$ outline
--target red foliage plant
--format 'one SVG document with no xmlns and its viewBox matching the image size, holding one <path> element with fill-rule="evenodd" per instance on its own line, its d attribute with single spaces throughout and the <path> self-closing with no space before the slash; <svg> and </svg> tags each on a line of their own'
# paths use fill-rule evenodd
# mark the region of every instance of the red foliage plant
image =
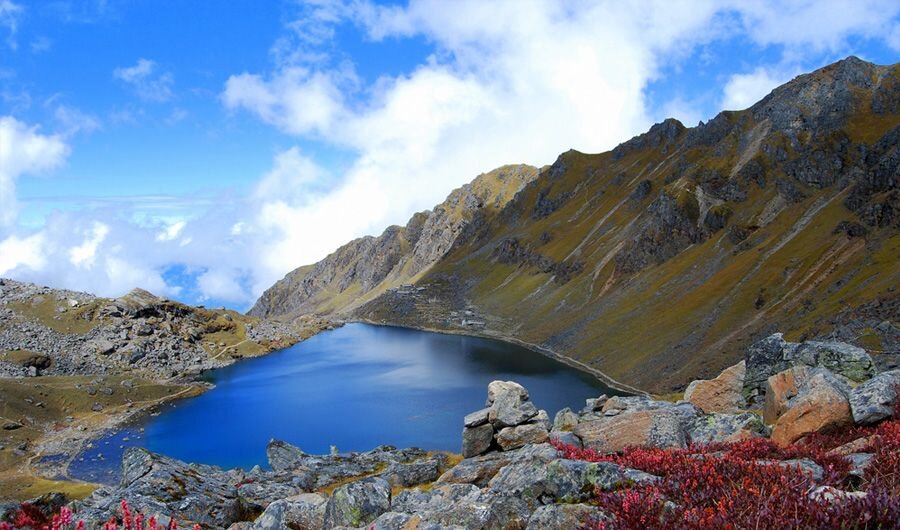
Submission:
<svg viewBox="0 0 900 530">
<path fill-rule="evenodd" d="M 24 529 L 43 530 L 85 530 L 85 524 L 82 520 L 73 525 L 73 512 L 67 507 L 61 508 L 60 512 L 49 518 L 36 507 L 24 502 L 15 513 L 12 524 L 5 522 L 0 522 L 0 530 Z M 132 511 L 127 501 L 122 500 L 120 505 L 122 514 L 120 518 L 113 516 L 103 526 L 103 530 L 163 530 L 154 516 L 147 518 L 141 513 Z M 176 520 L 171 519 L 168 526 L 168 530 L 177 530 L 178 526 Z M 200 524 L 195 524 L 192 530 L 201 530 Z"/>
<path fill-rule="evenodd" d="M 629 529 L 646 529 L 847 528 L 898 528 L 900 519 L 900 420 L 890 420 L 877 426 L 809 436 L 803 442 L 782 449 L 768 439 L 754 438 L 732 443 L 718 443 L 681 449 L 631 448 L 617 454 L 603 454 L 558 443 L 554 444 L 562 457 L 597 462 L 610 462 L 656 475 L 661 479 L 655 483 L 636 485 L 612 492 L 596 491 L 593 501 L 600 509 L 614 517 L 615 522 L 591 521 L 584 530 Z M 868 452 L 875 453 L 858 488 L 866 495 L 829 500 L 811 497 L 809 493 L 814 486 L 827 485 L 846 490 L 851 489 L 849 462 L 841 456 L 826 454 L 832 449 L 864 436 L 873 436 Z M 798 465 L 773 465 L 766 461 L 780 461 L 801 458 L 812 459 L 824 469 L 824 479 L 818 483 Z"/>
</svg>

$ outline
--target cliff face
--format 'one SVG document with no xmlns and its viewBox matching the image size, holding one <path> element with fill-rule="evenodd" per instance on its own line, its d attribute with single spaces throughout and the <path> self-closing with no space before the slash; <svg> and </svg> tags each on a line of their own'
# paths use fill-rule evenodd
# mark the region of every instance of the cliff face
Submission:
<svg viewBox="0 0 900 530">
<path fill-rule="evenodd" d="M 693 129 L 669 119 L 606 153 L 594 155 L 568 151 L 534 177 L 516 179 L 523 187 L 509 200 L 495 199 L 492 208 L 463 209 L 476 214 L 457 224 L 441 221 L 442 230 L 424 230 L 438 210 L 414 217 L 406 227 L 389 229 L 381 238 L 356 240 L 322 262 L 293 272 L 267 292 L 254 309 L 254 314 L 333 313 L 352 318 L 513 338 L 553 350 L 647 390 L 667 391 L 733 364 L 750 342 L 777 329 L 788 330 L 788 338 L 834 336 L 875 350 L 877 362 L 890 364 L 900 347 L 900 312 L 895 287 L 900 279 L 898 229 L 900 144 L 900 65 L 878 66 L 850 58 L 788 82 L 748 110 L 723 113 Z"/>
<path fill-rule="evenodd" d="M 251 315 L 260 317 L 313 312 L 344 312 L 374 298 L 385 291 L 414 281 L 451 250 L 473 234 L 506 205 L 524 185 L 536 178 L 538 169 L 525 165 L 509 165 L 479 176 L 472 182 L 453 191 L 445 201 L 432 210 L 415 214 L 404 227 L 390 226 L 379 237 L 364 237 L 350 242 L 316 264 L 296 269 L 265 292 L 250 311 Z"/>
</svg>

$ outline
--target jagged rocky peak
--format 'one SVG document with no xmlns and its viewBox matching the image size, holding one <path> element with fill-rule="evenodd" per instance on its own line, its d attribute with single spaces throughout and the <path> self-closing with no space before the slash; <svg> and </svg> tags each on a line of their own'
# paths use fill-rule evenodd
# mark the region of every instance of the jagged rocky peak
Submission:
<svg viewBox="0 0 900 530">
<path fill-rule="evenodd" d="M 350 242 L 316 264 L 299 268 L 291 272 L 265 292 L 250 311 L 253 316 L 277 316 L 311 312 L 328 313 L 353 307 L 384 291 L 414 280 L 461 242 L 475 233 L 484 224 L 489 212 L 499 211 L 528 183 L 537 177 L 538 169 L 525 165 L 506 165 L 478 176 L 471 182 L 452 191 L 445 201 L 430 210 L 414 214 L 405 226 L 391 226 L 378 237 L 367 236 Z"/>
</svg>

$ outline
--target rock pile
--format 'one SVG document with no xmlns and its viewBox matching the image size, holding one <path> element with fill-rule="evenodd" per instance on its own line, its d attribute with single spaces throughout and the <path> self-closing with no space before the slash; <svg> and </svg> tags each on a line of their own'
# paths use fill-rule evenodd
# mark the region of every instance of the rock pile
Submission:
<svg viewBox="0 0 900 530">
<path fill-rule="evenodd" d="M 218 337 L 230 333 L 242 339 L 262 345 L 296 342 L 302 338 L 299 329 L 283 323 L 251 319 L 223 310 L 210 310 L 188 306 L 136 289 L 117 299 L 98 298 L 88 294 L 50 288 L 4 279 L 0 288 L 0 351 L 21 352 L 16 358 L 0 358 L 0 377 L 19 377 L 43 375 L 65 375 L 106 374 L 139 369 L 164 378 L 179 374 L 221 366 L 232 362 L 232 353 Z M 323 321 L 313 325 L 323 328 L 329 324 Z"/>
<path fill-rule="evenodd" d="M 517 383 L 510 381 L 492 381 L 488 387 L 488 396 L 485 408 L 467 415 L 464 419 L 462 454 L 466 458 L 482 454 L 493 448 L 505 451 L 519 448 L 531 443 L 541 443 L 547 440 L 550 427 L 549 417 L 546 411 L 540 410 L 530 401 L 527 390 Z"/>
</svg>

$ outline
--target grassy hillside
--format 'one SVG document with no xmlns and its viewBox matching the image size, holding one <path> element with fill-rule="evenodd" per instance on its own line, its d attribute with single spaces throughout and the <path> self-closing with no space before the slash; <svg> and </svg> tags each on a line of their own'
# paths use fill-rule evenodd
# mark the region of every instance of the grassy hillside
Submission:
<svg viewBox="0 0 900 530">
<path fill-rule="evenodd" d="M 561 353 L 628 383 L 659 392 L 679 388 L 696 377 L 712 375 L 737 360 L 748 343 L 777 329 L 794 338 L 832 335 L 859 343 L 876 352 L 895 352 L 899 343 L 896 285 L 900 279 L 900 250 L 897 183 L 900 137 L 900 65 L 880 67 L 852 58 L 791 81 L 746 111 L 722 113 L 708 123 L 689 129 L 672 119 L 604 154 L 565 153 L 456 245 L 415 279 L 416 289 L 389 289 L 363 306 L 324 304 L 307 309 L 342 313 L 352 318 L 513 338 Z"/>
</svg>

